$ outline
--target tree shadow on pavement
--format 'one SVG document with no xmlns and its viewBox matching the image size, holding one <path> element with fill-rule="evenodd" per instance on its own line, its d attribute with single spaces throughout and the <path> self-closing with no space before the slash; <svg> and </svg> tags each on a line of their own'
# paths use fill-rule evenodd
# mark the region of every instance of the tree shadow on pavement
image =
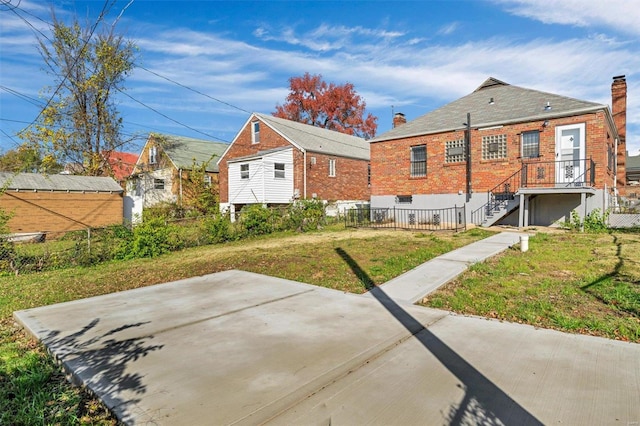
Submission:
<svg viewBox="0 0 640 426">
<path fill-rule="evenodd" d="M 361 280 L 372 296 L 390 313 L 433 355 L 462 383 L 465 391 L 465 396 L 463 400 L 457 407 L 453 406 L 447 416 L 448 424 L 453 425 L 471 424 L 508 425 L 512 424 L 525 425 L 542 425 L 543 423 L 521 406 L 419 322 L 394 301 L 380 288 L 374 285 L 372 279 L 359 266 L 349 254 L 340 248 L 335 248 L 337 253 Z"/>
<path fill-rule="evenodd" d="M 143 322 L 128 324 L 92 336 L 101 319 L 96 318 L 77 332 L 65 336 L 59 330 L 49 331 L 42 341 L 56 360 L 62 364 L 71 381 L 78 385 L 86 386 L 92 393 L 99 397 L 120 420 L 127 420 L 121 418 L 123 413 L 140 402 L 139 398 L 122 398 L 123 393 L 141 395 L 146 392 L 146 385 L 142 382 L 142 374 L 126 372 L 128 365 L 154 351 L 162 349 L 164 345 L 149 345 L 148 341 L 155 336 L 151 335 L 131 338 L 117 339 L 118 334 L 135 327 L 139 327 L 149 322 Z"/>
</svg>

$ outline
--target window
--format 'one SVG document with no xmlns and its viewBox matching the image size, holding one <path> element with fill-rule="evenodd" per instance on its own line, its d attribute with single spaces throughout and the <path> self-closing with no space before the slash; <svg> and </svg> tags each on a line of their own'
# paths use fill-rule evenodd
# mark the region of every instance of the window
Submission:
<svg viewBox="0 0 640 426">
<path fill-rule="evenodd" d="M 249 164 L 242 164 L 240 167 L 241 179 L 249 179 Z"/>
<path fill-rule="evenodd" d="M 205 174 L 203 179 L 205 187 L 211 187 L 212 183 L 212 179 L 211 175 L 209 175 Z"/>
<path fill-rule="evenodd" d="M 530 158 L 534 158 L 539 157 L 539 131 L 530 131 L 528 132 L 523 132 L 521 137 L 522 141 L 522 157 Z"/>
<path fill-rule="evenodd" d="M 460 138 L 459 140 L 447 141 L 445 144 L 445 163 L 451 163 L 462 162 L 466 161 L 466 157 L 465 140 Z"/>
<path fill-rule="evenodd" d="M 165 183 L 163 179 L 154 179 L 154 189 L 159 190 L 164 190 L 165 186 Z"/>
<path fill-rule="evenodd" d="M 411 204 L 412 202 L 412 195 L 397 195 L 396 198 L 396 203 L 399 204 Z"/>
<path fill-rule="evenodd" d="M 151 146 L 149 149 L 149 164 L 156 164 L 157 162 L 157 147 L 155 146 Z"/>
<path fill-rule="evenodd" d="M 417 146 L 411 147 L 411 177 L 422 177 L 426 176 L 426 145 Z"/>
<path fill-rule="evenodd" d="M 256 144 L 260 142 L 260 122 L 258 121 L 254 121 L 256 122 L 252 122 L 251 127 L 252 125 L 252 144 Z"/>
<path fill-rule="evenodd" d="M 334 159 L 329 159 L 329 177 L 335 177 L 336 175 L 336 160 Z"/>
<path fill-rule="evenodd" d="M 507 138 L 505 134 L 501 135 L 497 135 L 483 136 L 482 141 L 482 160 L 489 160 L 505 158 L 507 157 Z"/>
<path fill-rule="evenodd" d="M 274 166 L 274 178 L 279 179 L 284 179 L 285 177 L 285 164 L 283 163 L 275 163 Z"/>
</svg>

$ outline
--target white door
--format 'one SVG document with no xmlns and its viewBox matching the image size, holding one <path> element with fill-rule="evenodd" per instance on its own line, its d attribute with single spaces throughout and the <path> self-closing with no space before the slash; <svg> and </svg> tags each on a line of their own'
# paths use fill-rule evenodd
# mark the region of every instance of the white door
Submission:
<svg viewBox="0 0 640 426">
<path fill-rule="evenodd" d="M 559 126 L 556 129 L 556 184 L 559 186 L 581 186 L 585 184 L 586 179 L 585 140 L 585 125 L 582 123 L 577 125 Z"/>
</svg>

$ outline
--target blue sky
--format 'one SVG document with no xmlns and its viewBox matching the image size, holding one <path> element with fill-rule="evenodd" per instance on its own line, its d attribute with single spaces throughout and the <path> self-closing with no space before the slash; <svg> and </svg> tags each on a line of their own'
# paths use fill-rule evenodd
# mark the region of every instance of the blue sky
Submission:
<svg viewBox="0 0 640 426">
<path fill-rule="evenodd" d="M 121 95 L 116 99 L 124 122 L 124 135 L 137 138 L 127 151 L 136 152 L 150 131 L 230 142 L 252 112 L 272 113 L 288 94 L 288 78 L 310 72 L 338 84 L 350 82 L 367 103 L 367 111 L 378 117 L 378 135 L 391 128 L 392 111 L 404 113 L 409 121 L 469 93 L 490 76 L 515 85 L 611 105 L 611 77 L 624 74 L 628 83 L 627 148 L 632 156 L 640 153 L 640 0 L 504 0 L 450 1 L 324 1 L 304 2 L 282 1 L 179 1 L 111 0 L 113 4 L 103 24 L 116 25 L 117 31 L 137 44 L 137 67 L 125 83 L 129 97 Z M 53 84 L 53 77 L 43 72 L 43 62 L 37 50 L 34 28 L 48 35 L 52 6 L 60 20 L 68 21 L 75 15 L 83 22 L 95 23 L 104 1 L 62 1 L 0 0 L 0 150 L 7 151 L 21 142 L 16 133 L 34 120 L 48 96 L 42 89 Z"/>
</svg>

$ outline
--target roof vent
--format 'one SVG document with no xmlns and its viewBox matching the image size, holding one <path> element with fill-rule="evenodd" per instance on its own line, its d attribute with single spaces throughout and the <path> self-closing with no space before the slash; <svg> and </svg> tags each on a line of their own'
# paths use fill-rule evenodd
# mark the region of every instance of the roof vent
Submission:
<svg viewBox="0 0 640 426">
<path fill-rule="evenodd" d="M 552 109 L 551 104 L 550 106 L 550 102 L 547 102 L 545 107 L 544 108 L 545 111 L 548 111 Z"/>
<path fill-rule="evenodd" d="M 494 103 L 494 99 L 492 96 L 489 101 L 489 105 L 493 105 L 495 102 Z"/>
</svg>

